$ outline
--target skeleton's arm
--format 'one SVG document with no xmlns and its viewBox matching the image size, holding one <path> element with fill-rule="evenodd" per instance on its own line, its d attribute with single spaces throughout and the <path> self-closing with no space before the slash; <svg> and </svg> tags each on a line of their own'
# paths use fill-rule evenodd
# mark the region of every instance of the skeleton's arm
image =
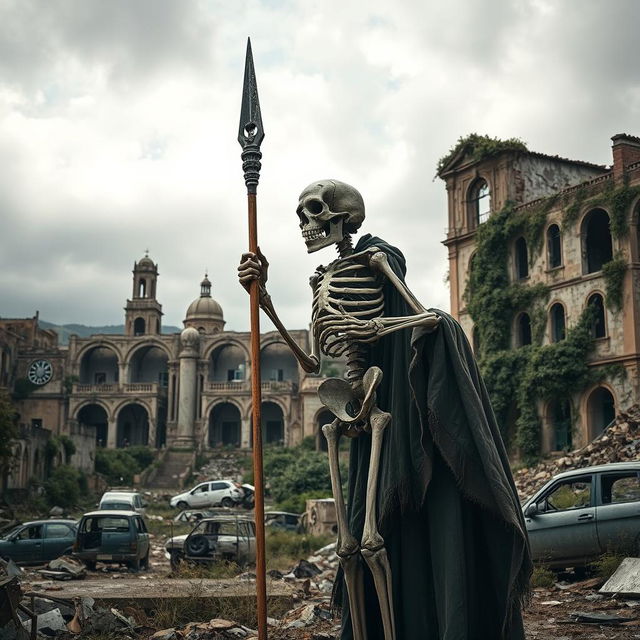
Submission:
<svg viewBox="0 0 640 640">
<path fill-rule="evenodd" d="M 246 253 L 242 255 L 240 267 L 238 267 L 240 284 L 248 291 L 252 280 L 259 280 L 259 303 L 261 308 L 273 323 L 305 372 L 310 373 L 317 373 L 321 367 L 317 355 L 317 339 L 313 338 L 312 354 L 308 354 L 299 346 L 284 326 L 278 316 L 266 288 L 267 274 L 269 263 L 261 253 L 257 256 L 252 253 Z"/>
</svg>

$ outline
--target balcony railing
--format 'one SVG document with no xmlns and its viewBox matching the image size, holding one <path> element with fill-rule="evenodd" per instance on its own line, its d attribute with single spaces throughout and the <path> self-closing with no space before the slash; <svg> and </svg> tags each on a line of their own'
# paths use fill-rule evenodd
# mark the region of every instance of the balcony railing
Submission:
<svg viewBox="0 0 640 640">
<path fill-rule="evenodd" d="M 126 383 L 122 384 L 118 383 L 90 384 L 74 383 L 72 391 L 73 394 L 151 394 L 155 395 L 166 391 L 166 387 L 161 386 L 156 383 Z"/>
<path fill-rule="evenodd" d="M 243 381 L 213 382 L 208 382 L 206 389 L 211 392 L 220 392 L 228 394 L 231 393 L 249 392 L 251 388 L 250 381 L 245 380 Z M 262 381 L 261 386 L 262 392 L 271 393 L 290 393 L 297 389 L 297 385 L 292 381 Z"/>
</svg>

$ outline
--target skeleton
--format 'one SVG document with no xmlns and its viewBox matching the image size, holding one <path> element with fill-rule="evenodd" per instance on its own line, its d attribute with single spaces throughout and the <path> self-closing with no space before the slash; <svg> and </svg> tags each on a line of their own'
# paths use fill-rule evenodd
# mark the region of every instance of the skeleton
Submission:
<svg viewBox="0 0 640 640">
<path fill-rule="evenodd" d="M 376 366 L 365 369 L 368 345 L 393 331 L 420 326 L 434 330 L 439 320 L 435 314 L 426 310 L 391 268 L 384 253 L 374 246 L 355 254 L 350 235 L 358 230 L 364 219 L 364 204 L 359 191 L 337 180 L 322 180 L 310 184 L 300 195 L 297 211 L 301 230 L 309 254 L 335 243 L 339 257 L 327 266 L 320 266 L 310 280 L 313 293 L 312 318 L 312 351 L 309 355 L 294 341 L 279 319 L 266 289 L 268 262 L 262 254 L 244 253 L 239 269 L 239 280 L 247 290 L 252 279 L 258 279 L 260 284 L 260 306 L 275 325 L 305 371 L 312 373 L 319 372 L 320 354 L 332 357 L 345 355 L 347 360 L 346 379 L 331 378 L 324 381 L 317 390 L 321 401 L 335 416 L 335 420 L 321 428 L 327 440 L 332 489 L 336 504 L 338 525 L 337 554 L 344 572 L 355 640 L 366 640 L 362 555 L 373 577 L 383 622 L 385 640 L 396 640 L 390 566 L 382 537 L 378 531 L 376 505 L 378 474 L 384 434 L 392 416 L 376 406 L 376 391 L 384 373 Z M 365 431 L 372 435 L 365 507 L 365 522 L 361 542 L 349 530 L 338 461 L 339 443 L 342 436 L 357 437 Z M 382 287 L 386 280 L 396 288 L 415 314 L 403 317 L 383 317 L 384 297 Z"/>
</svg>

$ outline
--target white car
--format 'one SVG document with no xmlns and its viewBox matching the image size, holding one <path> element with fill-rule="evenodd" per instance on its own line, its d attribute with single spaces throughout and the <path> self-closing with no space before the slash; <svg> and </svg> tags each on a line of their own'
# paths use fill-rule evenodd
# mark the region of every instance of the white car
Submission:
<svg viewBox="0 0 640 640">
<path fill-rule="evenodd" d="M 147 504 L 140 493 L 135 492 L 117 491 L 109 491 L 104 493 L 100 501 L 99 506 L 99 510 L 115 510 L 134 511 L 144 516 Z"/>
<path fill-rule="evenodd" d="M 222 505 L 224 507 L 231 507 L 242 500 L 244 493 L 240 485 L 232 481 L 226 480 L 210 481 L 201 483 L 189 491 L 183 493 L 175 496 L 170 500 L 170 506 L 185 509 L 192 507 L 209 507 Z"/>
</svg>

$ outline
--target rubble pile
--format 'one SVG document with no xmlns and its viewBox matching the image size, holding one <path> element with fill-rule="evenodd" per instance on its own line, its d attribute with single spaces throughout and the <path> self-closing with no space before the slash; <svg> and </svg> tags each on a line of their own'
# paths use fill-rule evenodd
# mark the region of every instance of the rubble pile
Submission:
<svg viewBox="0 0 640 640">
<path fill-rule="evenodd" d="M 224 452 L 217 453 L 216 457 L 211 459 L 194 474 L 196 483 L 203 481 L 210 480 L 229 479 L 237 482 L 241 482 L 244 469 L 242 468 L 242 461 L 237 453 L 232 451 Z"/>
<path fill-rule="evenodd" d="M 567 453 L 561 456 L 545 460 L 532 467 L 518 470 L 514 474 L 515 483 L 520 497 L 522 501 L 528 498 L 556 474 L 572 469 L 608 463 L 640 460 L 640 405 L 634 405 L 625 412 L 619 413 L 614 423 L 585 447 Z"/>
</svg>

